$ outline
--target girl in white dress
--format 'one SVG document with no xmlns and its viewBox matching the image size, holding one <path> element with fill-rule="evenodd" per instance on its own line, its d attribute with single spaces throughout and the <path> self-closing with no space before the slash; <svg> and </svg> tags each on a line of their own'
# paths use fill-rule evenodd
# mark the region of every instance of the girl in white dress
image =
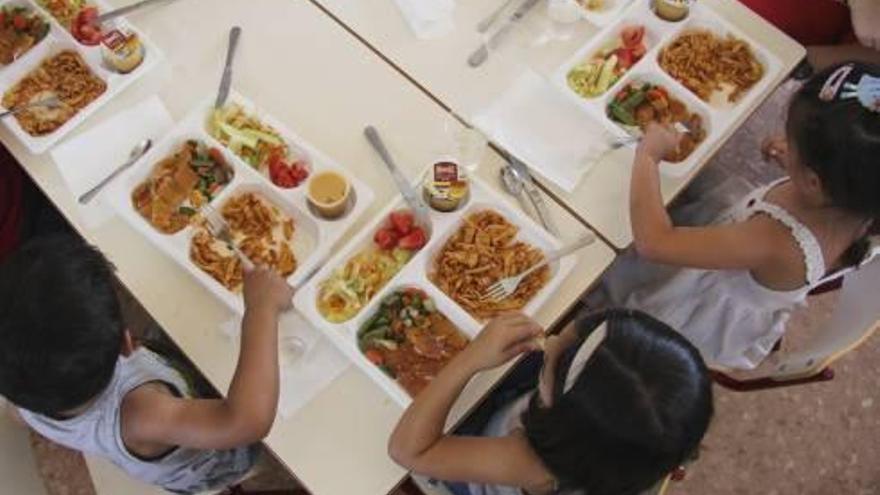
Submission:
<svg viewBox="0 0 880 495">
<path fill-rule="evenodd" d="M 788 176 L 753 192 L 707 227 L 675 226 L 662 203 L 657 166 L 661 158 L 676 147 L 679 136 L 674 130 L 659 126 L 650 128 L 637 149 L 631 185 L 630 211 L 635 247 L 620 258 L 610 270 L 601 287 L 585 300 L 592 307 L 622 306 L 644 310 L 684 334 L 697 347 L 711 367 L 753 369 L 765 358 L 782 335 L 791 312 L 805 301 L 809 292 L 839 270 L 859 264 L 867 254 L 871 229 L 880 212 L 880 67 L 851 63 L 830 68 L 816 75 L 795 94 L 788 110 L 785 137 L 770 139 L 764 144 L 765 153 L 783 168 Z"/>
</svg>

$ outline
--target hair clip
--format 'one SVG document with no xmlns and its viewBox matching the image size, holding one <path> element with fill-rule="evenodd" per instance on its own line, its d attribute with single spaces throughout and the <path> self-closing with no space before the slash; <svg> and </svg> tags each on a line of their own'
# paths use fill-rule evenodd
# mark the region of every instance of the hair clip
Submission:
<svg viewBox="0 0 880 495">
<path fill-rule="evenodd" d="M 862 76 L 857 84 L 847 83 L 843 84 L 843 90 L 840 95 L 840 99 L 844 99 L 857 98 L 862 105 L 870 111 L 876 112 L 880 112 L 880 78 L 866 75 Z"/>
<path fill-rule="evenodd" d="M 837 95 L 853 68 L 853 64 L 848 64 L 840 67 L 831 74 L 826 80 L 818 95 L 821 101 L 832 102 L 837 96 Z"/>
</svg>

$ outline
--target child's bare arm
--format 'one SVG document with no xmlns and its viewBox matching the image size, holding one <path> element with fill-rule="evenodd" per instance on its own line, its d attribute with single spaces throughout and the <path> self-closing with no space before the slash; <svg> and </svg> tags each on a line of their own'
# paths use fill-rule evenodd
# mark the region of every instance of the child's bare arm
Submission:
<svg viewBox="0 0 880 495">
<path fill-rule="evenodd" d="M 237 367 L 225 399 L 211 400 L 182 399 L 147 388 L 129 393 L 123 407 L 123 429 L 126 440 L 205 449 L 225 449 L 251 444 L 265 437 L 270 430 L 275 418 L 279 391 L 279 371 L 277 342 L 278 314 L 290 306 L 292 290 L 280 277 L 264 269 L 257 269 L 245 275 L 245 301 L 246 309 L 242 327 L 241 346 Z"/>
<path fill-rule="evenodd" d="M 635 247 L 641 256 L 656 262 L 705 269 L 754 269 L 768 262 L 775 252 L 772 246 L 776 234 L 771 223 L 759 218 L 745 222 L 723 226 L 693 227 L 675 227 L 663 204 L 658 167 L 659 158 L 676 145 L 679 135 L 670 128 L 653 125 L 647 131 L 636 153 L 630 192 L 630 211 Z"/>
<path fill-rule="evenodd" d="M 0 408 L 4 409 L 4 413 L 11 422 L 16 425 L 21 426 L 28 426 L 24 420 L 21 415 L 15 407 L 11 404 L 0 400 Z"/>
<path fill-rule="evenodd" d="M 443 429 L 451 408 L 467 383 L 477 372 L 498 366 L 523 353 L 538 348 L 534 340 L 543 330 L 527 317 L 516 314 L 502 315 L 487 325 L 475 340 L 451 361 L 414 400 L 400 420 L 389 441 L 389 454 L 397 463 L 418 473 L 440 479 L 514 485 L 522 485 L 534 480 L 535 455 L 525 447 L 526 442 L 516 437 L 488 438 L 444 435 Z"/>
</svg>

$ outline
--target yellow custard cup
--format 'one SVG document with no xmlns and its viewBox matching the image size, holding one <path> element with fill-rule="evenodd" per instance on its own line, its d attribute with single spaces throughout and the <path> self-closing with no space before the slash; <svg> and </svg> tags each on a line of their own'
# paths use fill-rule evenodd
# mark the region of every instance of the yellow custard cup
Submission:
<svg viewBox="0 0 880 495">
<path fill-rule="evenodd" d="M 346 177 L 334 171 L 324 171 L 313 175 L 308 184 L 307 199 L 320 216 L 330 219 L 341 217 L 346 211 L 351 193 L 351 183 Z"/>
</svg>

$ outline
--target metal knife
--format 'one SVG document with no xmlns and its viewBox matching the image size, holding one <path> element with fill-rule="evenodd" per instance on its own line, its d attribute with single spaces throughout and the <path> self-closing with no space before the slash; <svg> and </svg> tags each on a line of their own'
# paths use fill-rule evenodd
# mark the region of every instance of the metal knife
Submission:
<svg viewBox="0 0 880 495">
<path fill-rule="evenodd" d="M 240 26 L 234 26 L 230 31 L 226 60 L 220 85 L 214 107 L 218 109 L 224 105 L 228 97 L 230 91 L 232 80 L 232 66 L 236 49 L 241 32 Z"/>
<path fill-rule="evenodd" d="M 170 2 L 174 0 L 143 0 L 124 7 L 115 9 L 100 15 L 95 20 L 95 24 L 101 24 L 118 17 L 122 16 L 139 9 L 144 8 L 155 3 L 164 2 Z"/>
<path fill-rule="evenodd" d="M 477 25 L 477 31 L 480 33 L 484 33 L 489 30 L 489 29 L 516 0 L 504 0 L 504 2 L 493 11 Z"/>
<path fill-rule="evenodd" d="M 559 232 L 540 191 L 533 181 L 533 179 L 527 165 L 522 162 L 512 155 L 509 155 L 510 161 L 510 165 L 515 173 L 520 176 L 525 191 L 528 197 L 535 209 L 541 222 L 548 232 L 558 236 Z"/>
<path fill-rule="evenodd" d="M 386 147 L 377 130 L 372 126 L 367 126 L 364 130 L 365 137 L 370 143 L 386 165 L 399 191 L 408 205 L 412 210 L 418 224 L 424 227 L 430 227 L 429 209 L 418 195 L 411 184 L 406 178 L 394 161 Z"/>
<path fill-rule="evenodd" d="M 508 19 L 505 24 L 492 34 L 488 40 L 470 55 L 467 61 L 470 66 L 475 68 L 481 65 L 488 59 L 489 49 L 493 49 L 497 47 L 515 25 L 519 21 L 536 5 L 541 1 L 539 0 L 524 0 L 523 2 Z"/>
</svg>

